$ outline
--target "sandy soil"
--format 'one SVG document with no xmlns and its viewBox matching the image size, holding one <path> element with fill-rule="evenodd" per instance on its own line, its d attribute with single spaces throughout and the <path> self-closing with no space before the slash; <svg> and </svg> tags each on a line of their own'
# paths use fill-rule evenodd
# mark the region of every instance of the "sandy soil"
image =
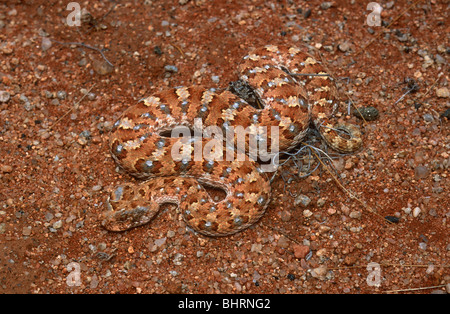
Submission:
<svg viewBox="0 0 450 314">
<path fill-rule="evenodd" d="M 158 1 L 80 1 L 84 15 L 80 26 L 70 26 L 69 1 L 5 0 L 0 6 L 0 293 L 448 293 L 450 289 L 449 196 L 450 145 L 448 111 L 450 107 L 448 62 L 450 50 L 447 1 L 437 0 L 407 1 L 382 1 L 381 26 L 367 26 L 367 1 L 231 1 L 180 0 Z M 119 183 L 135 180 L 116 168 L 108 148 L 108 133 L 112 124 L 128 106 L 164 87 L 199 84 L 222 89 L 237 78 L 236 64 L 252 48 L 268 44 L 308 45 L 317 49 L 357 107 L 374 106 L 379 112 L 378 120 L 359 122 L 364 132 L 364 149 L 356 154 L 337 157 L 334 162 L 343 187 L 357 195 L 355 200 L 322 167 L 307 178 L 288 182 L 279 176 L 273 181 L 273 199 L 264 217 L 250 229 L 227 238 L 210 238 L 198 235 L 187 228 L 173 206 L 166 206 L 151 224 L 121 233 L 108 232 L 100 226 L 98 218 L 110 190 Z M 386 223 L 385 216 L 394 216 L 398 222 Z M 283 170 L 289 174 L 296 170 L 287 166 Z"/>
</svg>

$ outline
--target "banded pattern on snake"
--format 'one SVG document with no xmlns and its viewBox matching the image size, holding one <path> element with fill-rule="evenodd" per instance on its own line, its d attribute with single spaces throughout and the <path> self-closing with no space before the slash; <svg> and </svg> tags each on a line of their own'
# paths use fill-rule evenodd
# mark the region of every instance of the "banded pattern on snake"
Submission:
<svg viewBox="0 0 450 314">
<path fill-rule="evenodd" d="M 315 125 L 324 140 L 332 149 L 345 153 L 357 151 L 362 145 L 362 135 L 355 125 L 339 122 L 339 98 L 335 83 L 322 64 L 306 52 L 294 47 L 268 45 L 254 50 L 244 57 L 238 68 L 240 79 L 253 90 L 262 108 L 256 108 L 228 90 L 218 92 L 199 86 L 168 88 L 128 108 L 114 125 L 110 138 L 111 153 L 118 165 L 131 175 L 144 180 L 139 184 L 125 183 L 113 190 L 107 202 L 108 210 L 101 214 L 101 223 L 108 230 L 121 231 L 142 225 L 150 221 L 158 212 L 161 204 L 175 203 L 186 224 L 199 233 L 210 236 L 225 236 L 241 231 L 255 223 L 263 215 L 270 200 L 270 184 L 268 178 L 254 158 L 228 160 L 217 158 L 196 160 L 194 148 L 183 158 L 176 160 L 171 153 L 175 145 L 179 144 L 180 138 L 168 136 L 171 130 L 179 126 L 184 126 L 195 132 L 203 132 L 203 138 L 192 139 L 204 147 L 211 141 L 205 131 L 208 126 L 217 126 L 224 132 L 234 127 L 243 127 L 251 132 L 259 127 L 277 127 L 279 131 L 279 151 L 286 151 L 296 146 L 305 136 L 311 125 Z M 221 188 L 227 194 L 223 200 L 214 202 L 203 185 Z M 237 152 L 224 145 L 221 154 L 225 156 L 236 156 Z M 267 131 L 266 143 L 269 148 L 273 140 Z M 195 119 L 201 119 L 201 126 L 196 125 Z M 346 132 L 348 136 L 341 136 L 340 130 Z"/>
</svg>

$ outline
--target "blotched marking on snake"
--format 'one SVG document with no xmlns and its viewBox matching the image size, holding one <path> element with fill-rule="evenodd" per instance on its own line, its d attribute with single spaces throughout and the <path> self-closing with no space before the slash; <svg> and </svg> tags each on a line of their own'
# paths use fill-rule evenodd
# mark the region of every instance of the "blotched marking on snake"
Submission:
<svg viewBox="0 0 450 314">
<path fill-rule="evenodd" d="M 179 144 L 180 139 L 169 135 L 177 126 L 184 126 L 195 132 L 202 132 L 207 126 L 217 126 L 225 132 L 231 127 L 240 127 L 252 131 L 260 127 L 277 127 L 279 151 L 286 151 L 296 146 L 304 137 L 311 125 L 315 126 L 324 140 L 332 149 L 345 153 L 357 151 L 362 146 L 362 136 L 357 126 L 341 122 L 339 108 L 341 104 L 334 81 L 322 63 L 301 49 L 293 47 L 268 45 L 254 50 L 244 57 L 238 68 L 240 80 L 251 89 L 262 108 L 255 108 L 229 90 L 219 92 L 199 86 L 170 88 L 155 94 L 128 108 L 114 125 L 110 138 L 111 153 L 118 165 L 131 175 L 144 181 L 136 184 L 126 182 L 113 190 L 107 201 L 107 210 L 101 216 L 101 223 L 107 230 L 122 231 L 148 223 L 158 212 L 161 204 L 175 203 L 187 226 L 202 234 L 210 236 L 224 236 L 233 234 L 251 226 L 263 215 L 270 200 L 271 189 L 268 177 L 253 158 L 226 160 L 207 159 L 195 160 L 193 150 L 188 154 L 189 158 L 173 159 L 171 153 L 175 145 Z M 225 191 L 225 198 L 217 202 L 212 199 L 203 186 L 217 187 Z M 234 156 L 237 152 L 223 145 L 223 154 Z M 204 147 L 210 139 L 203 134 L 203 138 L 196 138 Z M 202 130 L 197 130 L 194 121 L 201 121 Z M 267 131 L 266 145 L 273 141 Z M 343 130 L 348 136 L 339 136 Z"/>
</svg>

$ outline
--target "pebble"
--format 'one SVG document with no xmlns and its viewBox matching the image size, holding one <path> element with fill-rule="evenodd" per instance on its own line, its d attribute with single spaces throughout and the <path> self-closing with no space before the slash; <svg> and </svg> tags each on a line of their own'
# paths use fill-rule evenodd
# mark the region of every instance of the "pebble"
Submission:
<svg viewBox="0 0 450 314">
<path fill-rule="evenodd" d="M 418 217 L 420 215 L 421 211 L 420 207 L 416 207 L 414 208 L 412 213 L 413 217 Z"/>
<path fill-rule="evenodd" d="M 303 245 L 294 244 L 293 246 L 294 256 L 298 259 L 304 259 L 310 251 L 310 250 L 309 246 Z"/>
<path fill-rule="evenodd" d="M 277 246 L 282 248 L 286 248 L 285 249 L 289 247 L 289 240 L 284 236 L 280 236 L 280 237 L 277 242 Z"/>
<path fill-rule="evenodd" d="M 8 165 L 1 165 L 0 167 L 0 171 L 4 173 L 8 173 L 12 172 L 13 168 L 12 166 Z"/>
<path fill-rule="evenodd" d="M 280 213 L 280 217 L 282 221 L 286 222 L 290 220 L 292 215 L 291 215 L 290 211 L 284 210 Z"/>
<path fill-rule="evenodd" d="M 175 236 L 175 232 L 173 230 L 169 230 L 168 232 L 167 230 L 167 237 L 170 238 L 174 237 Z"/>
<path fill-rule="evenodd" d="M 450 108 L 447 109 L 442 113 L 440 115 L 441 118 L 445 118 L 450 119 Z"/>
<path fill-rule="evenodd" d="M 172 73 L 176 73 L 178 72 L 178 68 L 176 66 L 172 65 L 166 65 L 164 68 L 166 72 Z"/>
<path fill-rule="evenodd" d="M 324 265 L 322 265 L 318 267 L 313 269 L 311 272 L 312 277 L 316 278 L 320 278 L 322 279 L 326 276 L 327 272 L 327 267 Z"/>
<path fill-rule="evenodd" d="M 423 166 L 416 166 L 414 170 L 415 178 L 418 179 L 422 179 L 426 178 L 430 174 L 430 170 L 427 167 Z"/>
<path fill-rule="evenodd" d="M 303 216 L 306 217 L 310 217 L 314 214 L 309 210 L 304 210 L 303 212 Z"/>
<path fill-rule="evenodd" d="M 173 260 L 173 264 L 179 266 L 182 264 L 182 260 L 184 257 L 184 255 L 180 253 L 176 253 Z"/>
<path fill-rule="evenodd" d="M 323 2 L 322 4 L 321 2 L 320 8 L 324 10 L 326 10 L 330 8 L 331 6 L 332 8 L 333 2 Z"/>
<path fill-rule="evenodd" d="M 326 198 L 319 198 L 317 201 L 317 205 L 318 207 L 322 207 L 326 202 Z"/>
<path fill-rule="evenodd" d="M 26 226 L 28 227 L 24 227 L 22 231 L 22 233 L 24 236 L 28 236 L 31 235 L 31 226 Z"/>
<path fill-rule="evenodd" d="M 362 215 L 363 214 L 359 211 L 352 211 L 349 215 L 350 218 L 356 219 L 360 219 Z"/>
<path fill-rule="evenodd" d="M 10 93 L 6 91 L 0 91 L 0 103 L 5 103 L 9 101 L 11 97 Z"/>
<path fill-rule="evenodd" d="M 53 226 L 54 229 L 58 229 L 62 227 L 62 220 L 57 220 L 59 221 L 54 222 L 52 226 Z"/>
<path fill-rule="evenodd" d="M 220 81 L 220 77 L 216 75 L 212 75 L 211 78 L 213 82 L 213 83 L 218 84 Z"/>
<path fill-rule="evenodd" d="M 437 89 L 436 92 L 437 97 L 444 98 L 448 98 L 450 96 L 450 92 L 448 88 L 447 87 L 444 87 Z"/>
<path fill-rule="evenodd" d="M 255 252 L 257 253 L 261 252 L 262 246 L 262 244 L 260 243 L 256 243 L 252 244 L 251 248 L 251 252 Z"/>
<path fill-rule="evenodd" d="M 66 99 L 67 95 L 68 94 L 64 91 L 59 91 L 56 93 L 57 99 L 58 97 L 61 101 L 62 100 Z"/>
<path fill-rule="evenodd" d="M 165 237 L 158 239 L 154 241 L 154 244 L 159 247 L 161 247 L 165 243 L 167 238 Z"/>
<path fill-rule="evenodd" d="M 309 9 L 306 9 L 303 13 L 303 15 L 305 19 L 310 17 L 312 12 L 312 10 L 308 8 Z"/>
<path fill-rule="evenodd" d="M 437 54 L 436 53 L 435 58 L 436 63 L 441 65 L 446 63 L 446 61 L 441 55 Z"/>
<path fill-rule="evenodd" d="M 424 113 L 423 118 L 425 122 L 429 122 L 430 123 L 434 121 L 434 118 L 432 114 L 427 114 L 429 113 L 425 114 Z"/>
<path fill-rule="evenodd" d="M 51 48 L 52 44 L 52 41 L 47 37 L 43 37 L 41 43 L 41 49 L 44 51 L 46 51 Z"/>
<path fill-rule="evenodd" d="M 101 185 L 96 185 L 92 187 L 92 190 L 95 191 L 99 191 L 103 188 L 102 187 Z"/>
<path fill-rule="evenodd" d="M 389 9 L 393 8 L 393 7 L 395 3 L 395 1 L 390 1 L 386 3 L 386 8 Z"/>
<path fill-rule="evenodd" d="M 113 71 L 113 67 L 107 62 L 104 60 L 94 60 L 92 64 L 92 66 L 95 72 L 100 75 L 105 75 L 110 73 Z"/>
<path fill-rule="evenodd" d="M 308 196 L 304 195 L 300 194 L 302 195 L 297 196 L 294 202 L 295 205 L 299 205 L 299 204 L 303 206 L 303 207 L 307 207 L 310 204 L 311 200 Z"/>
<path fill-rule="evenodd" d="M 349 50 L 350 46 L 351 45 L 347 42 L 344 42 L 340 44 L 339 43 L 338 47 L 341 52 L 345 52 Z"/>
<path fill-rule="evenodd" d="M 331 207 L 331 208 L 328 209 L 327 212 L 329 215 L 334 215 L 336 213 L 336 209 Z"/>
</svg>

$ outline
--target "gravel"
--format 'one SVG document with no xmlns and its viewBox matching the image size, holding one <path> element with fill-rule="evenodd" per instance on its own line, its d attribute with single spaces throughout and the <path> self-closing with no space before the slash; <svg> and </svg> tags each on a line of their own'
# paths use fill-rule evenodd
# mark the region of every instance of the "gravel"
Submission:
<svg viewBox="0 0 450 314">
<path fill-rule="evenodd" d="M 298 196 L 297 196 L 294 202 L 295 205 L 301 205 L 302 207 L 306 207 L 311 203 L 311 199 L 307 196 L 302 194 Z"/>
</svg>

